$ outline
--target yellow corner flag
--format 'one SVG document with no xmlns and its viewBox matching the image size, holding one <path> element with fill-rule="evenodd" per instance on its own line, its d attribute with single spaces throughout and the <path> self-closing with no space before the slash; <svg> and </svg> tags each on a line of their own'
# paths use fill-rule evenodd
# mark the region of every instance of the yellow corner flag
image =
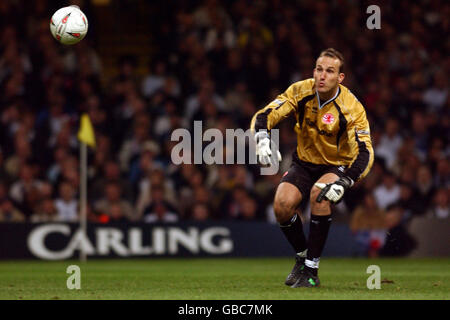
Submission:
<svg viewBox="0 0 450 320">
<path fill-rule="evenodd" d="M 89 117 L 86 113 L 81 116 L 80 127 L 80 128 L 78 132 L 78 139 L 82 142 L 91 147 L 94 148 L 96 147 L 95 135 L 94 130 Z"/>
</svg>

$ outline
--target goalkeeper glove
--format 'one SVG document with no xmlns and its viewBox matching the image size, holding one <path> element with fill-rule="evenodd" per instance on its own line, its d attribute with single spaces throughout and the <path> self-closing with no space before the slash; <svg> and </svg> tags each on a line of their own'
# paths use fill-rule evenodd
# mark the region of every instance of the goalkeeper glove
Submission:
<svg viewBox="0 0 450 320">
<path fill-rule="evenodd" d="M 259 163 L 263 165 L 267 165 L 270 164 L 270 166 L 274 164 L 272 161 L 272 152 L 270 147 L 271 141 L 267 132 L 263 131 L 262 131 L 255 134 L 256 150 L 256 154 L 258 158 Z M 277 149 L 276 159 L 278 162 L 282 160 L 282 158 L 280 153 Z"/>
<path fill-rule="evenodd" d="M 328 200 L 333 203 L 338 203 L 342 198 L 345 192 L 348 188 L 352 187 L 354 183 L 352 179 L 347 177 L 341 177 L 336 181 L 332 183 L 324 184 L 326 183 L 315 183 L 315 186 L 322 190 L 317 197 L 316 201 L 320 203 L 325 197 Z"/>
</svg>

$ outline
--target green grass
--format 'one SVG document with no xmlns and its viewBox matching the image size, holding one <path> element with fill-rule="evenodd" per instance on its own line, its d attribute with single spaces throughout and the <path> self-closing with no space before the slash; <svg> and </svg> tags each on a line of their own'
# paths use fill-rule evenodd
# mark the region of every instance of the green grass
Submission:
<svg viewBox="0 0 450 320">
<path fill-rule="evenodd" d="M 234 259 L 222 258 L 220 259 L 158 259 L 136 260 L 93 260 L 83 264 L 77 261 L 46 262 L 42 261 L 0 261 L 0 299 L 96 299 L 198 300 L 203 299 L 237 300 L 258 299 L 266 300 L 369 299 L 450 299 L 450 259 L 351 259 L 321 258 L 320 272 L 321 288 L 290 288 L 284 285 L 284 280 L 293 265 L 293 259 L 281 258 Z M 69 290 L 66 286 L 67 277 L 66 268 L 72 264 L 80 265 L 81 271 L 81 290 Z M 381 269 L 382 282 L 380 290 L 368 290 L 365 284 L 369 275 L 365 272 L 369 265 L 378 265 Z"/>
</svg>

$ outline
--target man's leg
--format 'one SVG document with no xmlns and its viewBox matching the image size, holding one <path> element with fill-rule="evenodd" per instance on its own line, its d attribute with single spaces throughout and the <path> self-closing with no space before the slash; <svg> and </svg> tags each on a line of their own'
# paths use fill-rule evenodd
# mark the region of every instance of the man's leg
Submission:
<svg viewBox="0 0 450 320">
<path fill-rule="evenodd" d="M 289 242 L 296 252 L 299 253 L 306 249 L 306 239 L 304 234 L 300 217 L 296 214 L 296 210 L 302 199 L 302 195 L 297 187 L 287 182 L 282 182 L 278 187 L 275 195 L 274 206 L 274 210 L 277 221 L 279 224 L 281 229 Z"/>
<path fill-rule="evenodd" d="M 308 286 L 310 287 L 319 285 L 318 272 L 320 257 L 322 253 L 328 234 L 331 223 L 331 207 L 329 201 L 325 200 L 320 203 L 315 201 L 321 190 L 315 186 L 311 189 L 310 198 L 311 213 L 310 228 L 308 243 L 307 257 L 305 261 L 305 269 L 304 276 L 295 283 L 292 287 Z M 340 177 L 333 173 L 327 173 L 320 178 L 317 182 L 327 183 L 331 183 L 335 181 Z"/>
<path fill-rule="evenodd" d="M 296 262 L 291 272 L 288 276 L 285 283 L 287 285 L 293 285 L 297 280 L 303 267 L 305 256 L 306 258 L 306 238 L 303 231 L 303 226 L 300 217 L 297 215 L 296 210 L 302 199 L 302 195 L 298 188 L 289 182 L 282 182 L 277 189 L 274 202 L 274 210 L 276 218 L 283 233 L 295 251 L 296 253 Z"/>
</svg>

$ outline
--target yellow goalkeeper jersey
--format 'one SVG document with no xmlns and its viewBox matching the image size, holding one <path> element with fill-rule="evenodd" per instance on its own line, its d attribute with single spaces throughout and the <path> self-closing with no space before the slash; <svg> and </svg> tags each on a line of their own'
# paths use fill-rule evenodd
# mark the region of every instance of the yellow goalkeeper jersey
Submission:
<svg viewBox="0 0 450 320">
<path fill-rule="evenodd" d="M 366 176 L 373 164 L 374 154 L 370 134 L 370 129 L 364 108 L 355 96 L 345 86 L 340 85 L 335 96 L 327 101 L 320 101 L 318 94 L 315 89 L 315 80 L 312 78 L 294 83 L 283 93 L 254 115 L 251 122 L 251 128 L 255 133 L 264 129 L 269 131 L 273 128 L 282 120 L 292 115 L 296 118 L 295 131 L 297 135 L 297 153 L 300 160 L 311 163 L 341 166 L 346 166 L 345 175 L 356 181 Z"/>
</svg>

